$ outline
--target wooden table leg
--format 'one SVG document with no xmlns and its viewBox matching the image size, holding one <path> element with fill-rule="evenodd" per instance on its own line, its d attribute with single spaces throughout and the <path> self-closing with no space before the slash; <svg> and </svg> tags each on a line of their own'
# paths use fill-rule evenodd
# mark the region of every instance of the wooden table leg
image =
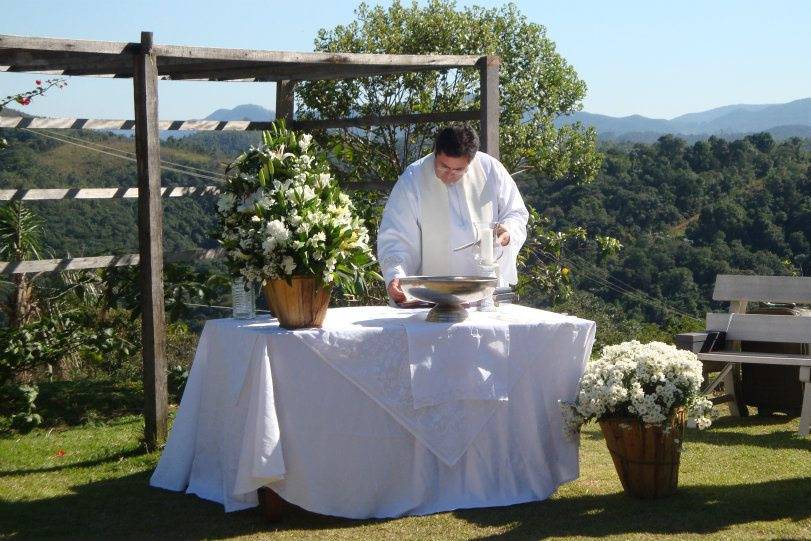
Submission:
<svg viewBox="0 0 811 541">
<path fill-rule="evenodd" d="M 258 489 L 258 498 L 261 511 L 266 521 L 271 522 L 280 522 L 284 517 L 286 509 L 288 505 L 286 501 L 280 497 L 277 493 L 268 487 L 262 487 Z"/>
</svg>

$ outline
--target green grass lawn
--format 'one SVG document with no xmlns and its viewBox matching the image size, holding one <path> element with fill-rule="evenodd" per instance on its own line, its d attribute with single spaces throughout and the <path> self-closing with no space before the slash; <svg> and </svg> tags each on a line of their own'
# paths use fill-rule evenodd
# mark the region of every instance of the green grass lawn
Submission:
<svg viewBox="0 0 811 541">
<path fill-rule="evenodd" d="M 798 420 L 781 417 L 720 420 L 706 432 L 689 431 L 682 460 L 679 492 L 668 499 L 640 502 L 624 495 L 598 428 L 592 424 L 582 438 L 580 479 L 564 486 L 548 501 L 501 508 L 469 510 L 392 520 L 352 521 L 293 511 L 281 525 L 266 525 L 256 509 L 226 515 L 221 506 L 195 497 L 148 488 L 148 480 L 160 453 L 144 453 L 139 444 L 143 423 L 138 415 L 125 415 L 106 422 L 96 420 L 77 427 L 39 429 L 27 435 L 0 437 L 0 539 L 120 539 L 199 539 L 203 538 L 296 539 L 531 539 L 554 538 L 649 539 L 811 539 L 811 439 L 796 436 Z"/>
</svg>

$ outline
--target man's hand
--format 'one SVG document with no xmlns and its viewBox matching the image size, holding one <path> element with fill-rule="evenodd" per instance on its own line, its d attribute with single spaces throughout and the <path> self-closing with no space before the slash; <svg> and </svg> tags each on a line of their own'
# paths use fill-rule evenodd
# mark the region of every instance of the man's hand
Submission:
<svg viewBox="0 0 811 541">
<path fill-rule="evenodd" d="M 399 284 L 399 278 L 395 278 L 388 284 L 387 289 L 388 295 L 397 303 L 401 303 L 406 301 L 406 297 L 402 289 Z"/>
<path fill-rule="evenodd" d="M 498 224 L 496 231 L 496 236 L 498 241 L 501 246 L 507 246 L 510 242 L 510 236 L 508 231 L 502 224 Z"/>
</svg>

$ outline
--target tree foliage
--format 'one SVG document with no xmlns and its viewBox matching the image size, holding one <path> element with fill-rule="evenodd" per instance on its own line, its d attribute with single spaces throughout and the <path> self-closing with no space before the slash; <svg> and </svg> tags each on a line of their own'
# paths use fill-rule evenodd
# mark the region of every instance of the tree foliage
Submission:
<svg viewBox="0 0 811 541">
<path fill-rule="evenodd" d="M 576 125 L 558 128 L 553 123 L 555 117 L 579 111 L 587 87 L 572 68 L 556 51 L 543 26 L 528 21 L 513 3 L 497 8 L 469 7 L 458 9 L 452 0 L 432 0 L 426 4 L 393 2 L 388 8 L 361 4 L 355 12 L 356 21 L 330 29 L 319 30 L 314 50 L 328 52 L 407 54 L 496 55 L 501 58 L 500 84 L 501 106 L 501 159 L 511 172 L 531 171 L 551 178 L 589 180 L 599 169 L 600 158 L 595 149 L 595 131 Z M 301 118 L 330 118 L 371 115 L 375 116 L 474 109 L 480 106 L 479 73 L 476 69 L 452 69 L 334 81 L 315 81 L 302 84 L 297 90 L 300 98 L 298 113 Z M 332 148 L 348 179 L 395 180 L 408 164 L 431 150 L 435 125 L 420 124 L 407 126 L 381 126 L 368 129 L 342 129 L 319 135 L 326 147 Z"/>
</svg>

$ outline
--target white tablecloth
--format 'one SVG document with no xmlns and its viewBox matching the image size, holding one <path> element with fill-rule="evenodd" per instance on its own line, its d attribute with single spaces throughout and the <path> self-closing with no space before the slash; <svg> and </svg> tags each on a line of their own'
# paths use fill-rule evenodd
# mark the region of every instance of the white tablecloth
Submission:
<svg viewBox="0 0 811 541">
<path fill-rule="evenodd" d="M 267 484 L 287 500 L 310 511 L 353 518 L 388 517 L 474 507 L 506 505 L 547 498 L 562 483 L 578 477 L 577 445 L 563 437 L 557 400 L 571 400 L 591 350 L 595 329 L 594 322 L 514 305 L 502 305 L 496 313 L 473 313 L 464 326 L 485 350 L 493 350 L 493 333 L 508 337 L 503 349 L 508 356 L 484 354 L 472 359 L 472 370 L 440 347 L 426 357 L 425 350 L 409 351 L 426 311 L 371 307 L 329 309 L 323 329 L 282 330 L 274 319 L 208 321 L 205 326 L 170 438 L 151 480 L 152 486 L 191 493 L 223 504 L 227 512 L 257 505 L 256 489 Z M 455 379 L 447 385 L 462 394 L 489 391 L 472 399 L 416 401 L 414 389 L 432 391 L 432 379 Z M 462 325 L 434 324 L 449 336 Z M 451 385 L 467 370 L 469 384 Z"/>
</svg>

